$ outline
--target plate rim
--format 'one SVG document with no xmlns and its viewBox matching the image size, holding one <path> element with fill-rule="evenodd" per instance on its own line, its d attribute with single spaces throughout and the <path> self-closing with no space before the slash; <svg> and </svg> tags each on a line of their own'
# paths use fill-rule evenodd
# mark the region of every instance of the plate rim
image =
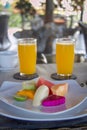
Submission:
<svg viewBox="0 0 87 130">
<path fill-rule="evenodd" d="M 0 115 L 3 116 L 14 119 L 28 121 L 61 121 L 70 120 L 82 118 L 85 117 L 83 118 L 87 117 L 87 114 L 81 114 L 77 116 L 72 116 L 64 118 L 58 118 L 60 117 L 56 118 L 52 118 L 46 119 L 47 118 L 42 119 L 44 118 L 40 119 L 42 118 L 38 119 L 40 118 L 34 119 L 33 117 L 33 119 L 26 117 L 26 118 L 18 116 L 15 116 L 11 114 L 7 114 L 2 112 L 0 112 Z"/>
</svg>

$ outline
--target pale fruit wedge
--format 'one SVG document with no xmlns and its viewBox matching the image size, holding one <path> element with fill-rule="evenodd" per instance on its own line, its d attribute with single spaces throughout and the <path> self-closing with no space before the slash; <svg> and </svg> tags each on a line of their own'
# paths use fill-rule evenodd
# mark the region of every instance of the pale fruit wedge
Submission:
<svg viewBox="0 0 87 130">
<path fill-rule="evenodd" d="M 49 89 L 46 85 L 42 85 L 36 90 L 33 101 L 33 106 L 40 106 L 43 99 L 47 97 L 48 97 L 49 93 Z"/>
<path fill-rule="evenodd" d="M 24 81 L 22 84 L 22 88 L 26 90 L 35 90 L 36 89 L 35 82 L 30 83 L 29 81 Z"/>
<path fill-rule="evenodd" d="M 55 85 L 51 87 L 52 94 L 60 96 L 65 96 L 67 94 L 68 90 L 68 83 L 64 83 L 60 84 L 55 84 Z"/>
</svg>

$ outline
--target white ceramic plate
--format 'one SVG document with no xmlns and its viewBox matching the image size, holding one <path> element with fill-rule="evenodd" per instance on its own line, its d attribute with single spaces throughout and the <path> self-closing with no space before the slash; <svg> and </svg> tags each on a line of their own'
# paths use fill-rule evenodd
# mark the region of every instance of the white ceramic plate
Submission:
<svg viewBox="0 0 87 130">
<path fill-rule="evenodd" d="M 87 95 L 87 89 L 85 88 L 81 88 L 79 84 L 74 80 L 67 80 L 65 81 L 54 81 L 55 84 L 67 82 L 69 84 L 69 88 L 68 93 L 66 96 L 66 103 L 63 105 L 62 105 L 55 107 L 38 107 L 36 108 L 32 106 L 32 102 L 28 100 L 29 101 L 22 102 L 18 102 L 13 99 L 13 95 L 16 94 L 14 93 L 21 89 L 21 83 L 15 82 L 11 82 L 7 81 L 3 82 L 3 83 L 0 89 L 0 95 L 4 96 L 5 99 L 8 100 L 8 106 L 9 104 L 13 106 L 12 109 L 12 110 L 17 108 L 21 113 L 23 112 L 27 113 L 32 116 L 36 116 L 37 119 L 37 115 L 38 116 L 44 115 L 40 118 L 45 119 L 51 117 L 52 120 L 52 118 L 56 118 L 57 115 L 58 117 L 58 118 L 63 116 L 57 114 L 61 113 L 60 114 L 71 109 L 76 105 L 82 101 Z M 7 108 L 6 104 L 4 104 L 6 107 Z M 74 112 L 73 115 L 75 115 Z M 70 117 L 72 116 L 70 115 L 69 115 Z M 35 118 L 35 117 L 31 117 L 34 118 Z"/>
</svg>

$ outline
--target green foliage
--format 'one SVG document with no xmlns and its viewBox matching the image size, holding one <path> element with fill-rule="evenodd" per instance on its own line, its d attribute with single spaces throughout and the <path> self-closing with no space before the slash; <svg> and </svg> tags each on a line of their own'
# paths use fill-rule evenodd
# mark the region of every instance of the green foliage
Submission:
<svg viewBox="0 0 87 130">
<path fill-rule="evenodd" d="M 20 14 L 27 16 L 30 14 L 31 16 L 35 11 L 32 5 L 29 1 L 25 0 L 18 0 L 20 1 L 16 2 L 15 8 L 20 10 Z"/>
<path fill-rule="evenodd" d="M 84 1 L 86 0 L 70 0 L 72 1 L 72 5 L 74 9 L 74 10 L 78 10 L 78 8 L 82 9 L 83 7 Z"/>
<path fill-rule="evenodd" d="M 1 11 L 3 7 L 0 3 L 0 11 Z"/>
<path fill-rule="evenodd" d="M 8 25 L 9 23 L 9 27 L 17 27 L 21 28 L 21 19 L 20 14 L 16 14 L 12 13 L 10 16 L 9 21 Z"/>
<path fill-rule="evenodd" d="M 15 9 L 18 9 L 21 17 L 21 26 L 24 31 L 26 22 L 27 21 L 29 21 L 29 17 L 34 15 L 36 12 L 31 3 L 27 0 L 20 0 L 16 2 L 15 5 Z"/>
<path fill-rule="evenodd" d="M 71 0 L 71 1 L 70 5 L 74 8 L 72 9 L 75 10 L 82 9 L 83 7 L 83 3 L 84 5 L 85 0 Z M 60 7 L 63 7 L 62 2 L 64 0 L 58 0 Z M 67 0 L 66 0 L 67 2 L 69 1 Z"/>
</svg>

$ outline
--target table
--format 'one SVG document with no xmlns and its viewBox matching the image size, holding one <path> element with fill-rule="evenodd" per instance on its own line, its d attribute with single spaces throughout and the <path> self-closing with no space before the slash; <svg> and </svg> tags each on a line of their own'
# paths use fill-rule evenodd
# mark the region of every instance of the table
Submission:
<svg viewBox="0 0 87 130">
<path fill-rule="evenodd" d="M 71 121 L 71 120 L 56 122 L 58 121 L 52 122 L 33 122 L 16 120 L 8 118 L 1 116 L 0 117 L 0 129 L 4 129 L 3 130 L 8 128 L 21 129 L 33 129 L 37 130 L 35 129 L 48 128 L 46 129 L 50 128 L 54 128 L 55 130 L 59 128 L 74 128 L 72 127 L 76 128 L 76 127 L 80 128 L 87 129 L 87 117 L 79 119 L 80 120 L 76 119 Z M 39 76 L 41 76 L 50 80 L 54 80 L 52 79 L 51 79 L 50 75 L 55 72 L 56 72 L 56 67 L 55 63 L 51 63 L 53 64 L 37 64 L 37 74 L 38 72 Z M 83 63 L 75 63 L 74 66 L 74 73 L 77 77 L 77 79 L 76 79 L 79 84 L 83 82 L 86 82 L 87 80 L 87 63 L 85 62 Z M 0 72 L 0 86 L 3 82 L 4 81 L 13 81 L 20 82 L 20 80 L 17 80 L 13 78 L 13 74 L 17 72 L 18 72 L 19 68 L 14 69 L 16 70 L 12 70 L 8 72 Z"/>
</svg>

